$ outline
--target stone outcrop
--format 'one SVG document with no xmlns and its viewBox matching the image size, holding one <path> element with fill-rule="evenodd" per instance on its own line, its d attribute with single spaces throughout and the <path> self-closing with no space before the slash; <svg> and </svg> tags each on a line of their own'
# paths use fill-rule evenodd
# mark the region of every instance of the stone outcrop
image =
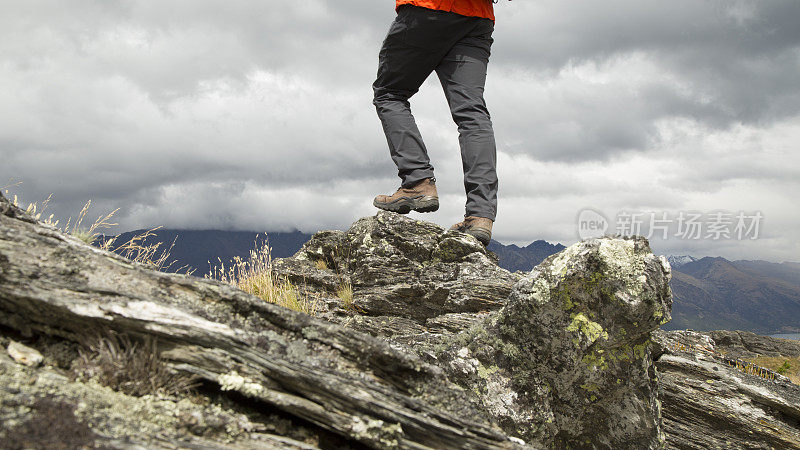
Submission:
<svg viewBox="0 0 800 450">
<path fill-rule="evenodd" d="M 554 442 L 557 447 L 580 446 L 655 448 L 662 444 L 656 377 L 648 351 L 650 332 L 669 319 L 671 296 L 668 285 L 670 270 L 666 260 L 653 256 L 644 238 L 626 239 L 604 238 L 582 242 L 548 258 L 515 286 L 507 305 L 463 333 L 443 337 L 444 343 L 431 350 L 459 384 L 480 393 L 482 402 L 508 432 L 514 432 L 528 441 Z"/>
<path fill-rule="evenodd" d="M 472 237 L 386 212 L 357 221 L 347 232 L 319 232 L 295 257 L 276 262 L 276 268 L 320 298 L 320 319 L 272 305 L 219 282 L 151 271 L 113 254 L 96 249 L 30 219 L 0 196 L 0 343 L 6 348 L 14 339 L 44 356 L 41 367 L 24 365 L 0 355 L 0 438 L 23 446 L 52 439 L 36 424 L 49 414 L 61 416 L 79 445 L 228 448 L 335 448 L 365 446 L 375 448 L 544 448 L 578 447 L 657 448 L 663 445 L 654 368 L 648 347 L 650 333 L 670 316 L 669 266 L 651 253 L 645 239 L 603 238 L 580 243 L 548 259 L 528 275 L 514 275 L 495 266 L 491 255 Z M 70 365 L 85 357 L 87 336 L 124 335 L 134 342 L 155 342 L 158 359 L 174 373 L 192 377 L 200 386 L 188 395 L 147 395 L 138 397 L 69 376 Z M 352 304 L 343 305 L 337 293 L 343 285 L 353 286 Z"/>
<path fill-rule="evenodd" d="M 498 267 L 493 256 L 474 238 L 456 231 L 448 231 L 433 223 L 409 219 L 396 213 L 380 212 L 375 216 L 359 219 L 347 232 L 327 231 L 318 233 L 293 257 L 276 261 L 276 270 L 299 286 L 320 297 L 320 314 L 329 321 L 340 322 L 352 318 L 351 309 L 359 312 L 360 320 L 347 322 L 362 331 L 383 336 L 393 336 L 430 331 L 458 330 L 469 324 L 480 313 L 498 309 L 505 304 L 514 285 L 521 277 Z M 347 309 L 335 295 L 341 285 L 350 285 L 353 291 L 353 304 Z"/>
<path fill-rule="evenodd" d="M 713 340 L 715 348 L 727 356 L 739 358 L 751 358 L 759 356 L 774 356 L 795 357 L 800 356 L 800 341 L 795 341 L 758 335 L 752 332 L 719 330 L 706 333 Z"/>
<path fill-rule="evenodd" d="M 331 320 L 401 342 L 415 344 L 418 352 L 446 370 L 450 378 L 476 395 L 505 431 L 526 441 L 618 445 L 623 442 L 642 448 L 659 446 L 660 433 L 655 378 L 648 349 L 649 333 L 669 318 L 671 298 L 668 286 L 670 270 L 666 261 L 653 255 L 644 239 L 600 239 L 580 243 L 546 260 L 525 277 L 499 269 L 482 245 L 469 236 L 395 214 L 382 212 L 358 221 L 346 232 L 320 232 L 293 257 L 277 262 L 280 272 L 320 294 L 327 308 L 324 314 Z M 333 297 L 342 279 L 354 286 L 354 304 L 362 314 L 342 316 L 341 304 Z M 329 268 L 319 277 L 318 266 Z M 629 395 L 634 385 L 637 395 Z"/>
<path fill-rule="evenodd" d="M 789 350 L 784 356 L 800 355 L 797 344 L 789 341 L 759 336 L 743 332 L 721 332 L 701 333 L 690 331 L 654 332 L 654 356 L 659 374 L 659 383 L 662 390 L 662 411 L 668 448 L 684 449 L 697 448 L 800 449 L 800 387 L 774 373 L 736 360 L 737 357 L 758 355 L 760 350 L 773 357 L 777 349 Z"/>
</svg>

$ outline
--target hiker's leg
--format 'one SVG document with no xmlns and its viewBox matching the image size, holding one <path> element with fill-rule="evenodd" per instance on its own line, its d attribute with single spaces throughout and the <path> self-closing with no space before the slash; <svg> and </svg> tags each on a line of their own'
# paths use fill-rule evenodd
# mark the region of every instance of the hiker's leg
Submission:
<svg viewBox="0 0 800 450">
<path fill-rule="evenodd" d="M 491 119 L 483 95 L 492 40 L 493 22 L 487 19 L 474 19 L 476 23 L 474 30 L 452 47 L 436 69 L 443 88 L 455 122 L 458 126 L 464 177 L 464 184 L 467 197 L 466 206 L 466 216 L 484 217 L 494 220 L 497 212 L 497 197 L 498 181 L 496 173 L 496 146 Z"/>
<path fill-rule="evenodd" d="M 398 11 L 398 16 L 392 24 L 380 52 L 377 78 L 373 85 L 375 106 L 386 136 L 392 160 L 396 163 L 403 187 L 411 187 L 421 180 L 434 177 L 434 170 L 430 162 L 424 142 L 411 112 L 409 100 L 419 89 L 441 59 L 445 50 L 434 23 L 426 23 L 425 16 L 434 12 L 426 9 L 412 6 L 403 6 Z"/>
</svg>

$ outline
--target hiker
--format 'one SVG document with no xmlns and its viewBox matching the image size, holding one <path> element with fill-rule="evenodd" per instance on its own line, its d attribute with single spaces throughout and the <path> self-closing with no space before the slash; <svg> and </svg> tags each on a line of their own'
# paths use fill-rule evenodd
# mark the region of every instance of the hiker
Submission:
<svg viewBox="0 0 800 450">
<path fill-rule="evenodd" d="M 438 210 L 439 205 L 433 168 L 410 108 L 409 100 L 433 71 L 437 73 L 454 120 L 458 126 L 466 196 L 465 219 L 451 227 L 472 235 L 485 245 L 489 244 L 497 209 L 496 145 L 491 120 L 483 96 L 494 26 L 493 4 L 491 0 L 396 0 L 397 16 L 391 26 L 380 51 L 377 78 L 373 85 L 375 106 L 386 136 L 391 156 L 398 169 L 401 186 L 394 194 L 376 196 L 373 203 L 378 208 L 405 214 L 410 211 L 429 212 Z"/>
</svg>

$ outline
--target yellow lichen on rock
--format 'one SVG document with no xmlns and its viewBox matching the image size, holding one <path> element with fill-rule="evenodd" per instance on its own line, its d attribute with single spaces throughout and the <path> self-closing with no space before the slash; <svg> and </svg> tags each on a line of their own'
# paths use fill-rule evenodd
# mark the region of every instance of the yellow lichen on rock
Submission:
<svg viewBox="0 0 800 450">
<path fill-rule="evenodd" d="M 570 332 L 580 331 L 585 336 L 588 341 L 589 346 L 601 337 L 607 340 L 608 338 L 608 333 L 603 329 L 601 325 L 588 319 L 582 312 L 573 317 L 572 321 L 566 330 Z"/>
</svg>

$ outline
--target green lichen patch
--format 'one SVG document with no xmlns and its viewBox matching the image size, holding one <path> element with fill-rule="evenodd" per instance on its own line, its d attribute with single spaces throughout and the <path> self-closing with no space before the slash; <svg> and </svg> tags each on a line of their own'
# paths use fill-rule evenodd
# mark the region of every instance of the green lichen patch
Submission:
<svg viewBox="0 0 800 450">
<path fill-rule="evenodd" d="M 603 371 L 608 369 L 608 363 L 602 353 L 597 351 L 594 351 L 587 354 L 582 358 L 582 362 L 587 368 L 591 369 L 595 369 Z"/>
<path fill-rule="evenodd" d="M 488 368 L 481 364 L 478 366 L 477 371 L 478 376 L 483 379 L 487 379 L 493 374 L 499 371 L 501 369 L 496 365 L 492 365 Z"/>
<path fill-rule="evenodd" d="M 579 313 L 572 318 L 572 322 L 567 326 L 566 330 L 569 332 L 574 332 L 579 331 L 585 338 L 589 346 L 602 337 L 604 340 L 608 340 L 608 334 L 601 325 L 588 319 L 583 313 Z"/>
</svg>

